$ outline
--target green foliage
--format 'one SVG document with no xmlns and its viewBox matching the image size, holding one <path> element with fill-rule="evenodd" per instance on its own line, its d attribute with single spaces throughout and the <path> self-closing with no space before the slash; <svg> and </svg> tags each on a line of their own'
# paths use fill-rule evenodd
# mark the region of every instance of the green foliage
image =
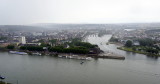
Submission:
<svg viewBox="0 0 160 84">
<path fill-rule="evenodd" d="M 139 42 L 141 46 L 153 46 L 154 42 L 152 39 L 146 38 L 144 39 L 138 39 Z"/>
<path fill-rule="evenodd" d="M 20 49 L 23 50 L 27 50 L 27 47 L 25 46 L 21 46 Z"/>
<path fill-rule="evenodd" d="M 75 42 L 80 42 L 82 40 L 79 38 L 76 38 L 72 39 L 73 44 Z"/>
<path fill-rule="evenodd" d="M 156 49 L 150 48 L 148 48 L 147 47 L 146 52 L 154 54 L 158 54 L 160 52 Z"/>
<path fill-rule="evenodd" d="M 53 39 L 49 41 L 53 44 L 54 44 L 58 41 L 55 39 Z"/>
<path fill-rule="evenodd" d="M 41 46 L 21 46 L 20 49 L 23 50 L 36 51 L 43 51 L 43 47 Z"/>
<path fill-rule="evenodd" d="M 46 47 L 50 46 L 50 45 L 45 43 L 41 43 L 41 45 L 39 46 Z"/>
<path fill-rule="evenodd" d="M 84 49 L 84 47 L 88 49 L 90 48 L 94 48 L 98 46 L 94 45 L 93 45 L 87 42 L 81 42 L 81 39 L 79 38 L 74 38 L 76 39 L 72 39 L 72 42 L 67 44 L 71 47 L 83 47 Z"/>
<path fill-rule="evenodd" d="M 126 51 L 133 52 L 141 54 L 149 55 L 156 56 L 160 56 L 159 54 L 159 50 L 155 48 L 151 47 L 138 46 L 134 46 L 132 47 L 118 47 L 117 49 L 125 50 Z M 136 50 L 134 50 L 135 47 Z"/>
<path fill-rule="evenodd" d="M 128 40 L 125 44 L 126 47 L 132 47 L 132 41 Z"/>
<path fill-rule="evenodd" d="M 87 48 L 83 47 L 75 47 L 65 48 L 61 46 L 56 46 L 49 49 L 50 52 L 52 52 L 66 53 L 72 53 L 85 54 L 89 52 L 89 50 Z"/>
<path fill-rule="evenodd" d="M 16 47 L 13 45 L 9 45 L 8 44 L 7 49 L 14 49 Z"/>
<path fill-rule="evenodd" d="M 49 48 L 49 51 L 52 52 L 63 52 L 63 49 L 65 49 L 61 46 L 57 46 Z"/>
<path fill-rule="evenodd" d="M 158 50 L 160 50 L 160 47 L 156 45 L 152 46 Z"/>
<path fill-rule="evenodd" d="M 95 46 L 89 43 L 85 42 L 75 42 L 74 45 L 78 46 L 82 46 L 88 48 L 94 48 Z"/>
</svg>

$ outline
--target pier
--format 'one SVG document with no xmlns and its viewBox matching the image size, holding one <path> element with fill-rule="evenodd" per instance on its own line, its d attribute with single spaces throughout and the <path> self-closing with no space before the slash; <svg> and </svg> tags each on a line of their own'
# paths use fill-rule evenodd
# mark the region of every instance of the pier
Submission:
<svg viewBox="0 0 160 84">
<path fill-rule="evenodd" d="M 97 58 L 101 58 L 112 59 L 117 59 L 124 60 L 126 58 L 123 56 L 114 56 L 105 55 L 101 56 L 97 56 Z"/>
<path fill-rule="evenodd" d="M 93 55 L 90 57 L 99 58 L 103 58 L 106 59 L 104 58 L 109 59 L 115 59 L 124 60 L 126 58 L 123 56 L 118 55 L 111 53 L 102 53 L 98 55 Z"/>
</svg>

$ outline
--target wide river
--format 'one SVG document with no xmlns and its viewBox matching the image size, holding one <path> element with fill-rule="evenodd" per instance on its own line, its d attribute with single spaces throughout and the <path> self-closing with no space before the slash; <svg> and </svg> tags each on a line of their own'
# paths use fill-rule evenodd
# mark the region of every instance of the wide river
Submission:
<svg viewBox="0 0 160 84">
<path fill-rule="evenodd" d="M 102 37 L 98 37 L 97 35 L 92 35 L 88 37 L 85 40 L 91 43 L 99 45 L 100 48 L 106 52 L 108 52 L 109 51 L 126 57 L 126 59 L 125 60 L 103 59 L 94 59 L 90 61 L 85 61 L 84 64 L 80 64 L 81 60 L 59 58 L 48 56 L 36 56 L 20 55 L 10 54 L 6 52 L 0 52 L 0 74 L 6 77 L 6 81 L 10 82 L 14 84 L 17 84 L 17 80 L 18 80 L 18 84 L 160 84 L 160 60 L 159 58 L 144 56 L 146 55 L 137 54 L 116 49 L 117 45 L 112 44 L 108 45 L 106 45 L 106 43 L 111 36 L 112 35 L 106 35 Z"/>
</svg>

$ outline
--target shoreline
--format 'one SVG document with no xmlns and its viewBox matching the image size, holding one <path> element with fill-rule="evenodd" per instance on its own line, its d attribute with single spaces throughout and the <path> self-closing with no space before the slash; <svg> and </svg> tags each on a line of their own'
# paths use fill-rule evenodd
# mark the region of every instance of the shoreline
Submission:
<svg viewBox="0 0 160 84">
<path fill-rule="evenodd" d="M 130 52 L 141 54 L 148 56 L 151 56 L 160 57 L 160 55 L 152 54 L 150 54 L 146 52 L 137 51 L 126 49 L 125 49 L 123 44 L 116 42 L 107 42 L 106 45 L 113 44 L 120 46 L 118 47 L 117 48 L 117 49 L 125 51 Z"/>
<path fill-rule="evenodd" d="M 108 55 L 102 54 L 104 53 L 96 54 L 81 54 L 67 53 L 63 53 L 49 52 L 40 52 L 26 51 L 12 50 L 6 50 L 4 51 L 0 51 L 1 52 L 7 52 L 11 54 L 24 55 L 29 55 L 34 56 L 35 55 L 40 56 L 44 56 L 44 55 L 48 56 L 52 56 L 56 57 L 61 56 L 72 56 L 85 57 L 99 58 L 108 59 L 118 59 L 123 60 L 126 58 L 124 56 L 120 56 L 112 54 Z M 10 53 L 10 51 L 14 51 L 28 53 L 26 54 L 20 54 L 14 53 Z M 38 54 L 33 54 L 33 53 L 37 53 Z"/>
<path fill-rule="evenodd" d="M 125 51 L 130 52 L 141 54 L 148 56 L 151 56 L 160 57 L 160 55 L 152 54 L 150 54 L 146 52 L 137 51 L 126 49 L 122 46 L 121 47 L 117 47 L 117 49 Z"/>
</svg>

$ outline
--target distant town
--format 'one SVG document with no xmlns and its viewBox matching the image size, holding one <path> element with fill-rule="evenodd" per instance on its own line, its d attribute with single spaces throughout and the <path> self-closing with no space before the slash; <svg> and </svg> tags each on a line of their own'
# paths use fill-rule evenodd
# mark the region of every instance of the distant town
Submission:
<svg viewBox="0 0 160 84">
<path fill-rule="evenodd" d="M 139 24 L 133 23 L 135 24 L 45 24 L 25 25 L 1 25 L 0 28 L 0 50 L 17 50 L 26 51 L 30 53 L 41 52 L 41 53 L 52 52 L 52 54 L 61 53 L 68 53 L 85 54 L 89 54 L 96 55 L 102 52 L 104 52 L 103 51 L 99 49 L 97 45 L 94 45 L 87 42 L 82 41 L 86 36 L 94 34 L 98 34 L 100 37 L 106 34 L 111 34 L 112 38 L 110 39 L 110 43 L 113 42 L 119 43 L 125 46 L 128 40 L 132 42 L 127 46 L 129 47 L 119 47 L 119 49 L 146 54 L 146 52 L 150 52 L 155 55 L 159 55 L 160 45 L 160 23 L 137 23 Z"/>
</svg>

